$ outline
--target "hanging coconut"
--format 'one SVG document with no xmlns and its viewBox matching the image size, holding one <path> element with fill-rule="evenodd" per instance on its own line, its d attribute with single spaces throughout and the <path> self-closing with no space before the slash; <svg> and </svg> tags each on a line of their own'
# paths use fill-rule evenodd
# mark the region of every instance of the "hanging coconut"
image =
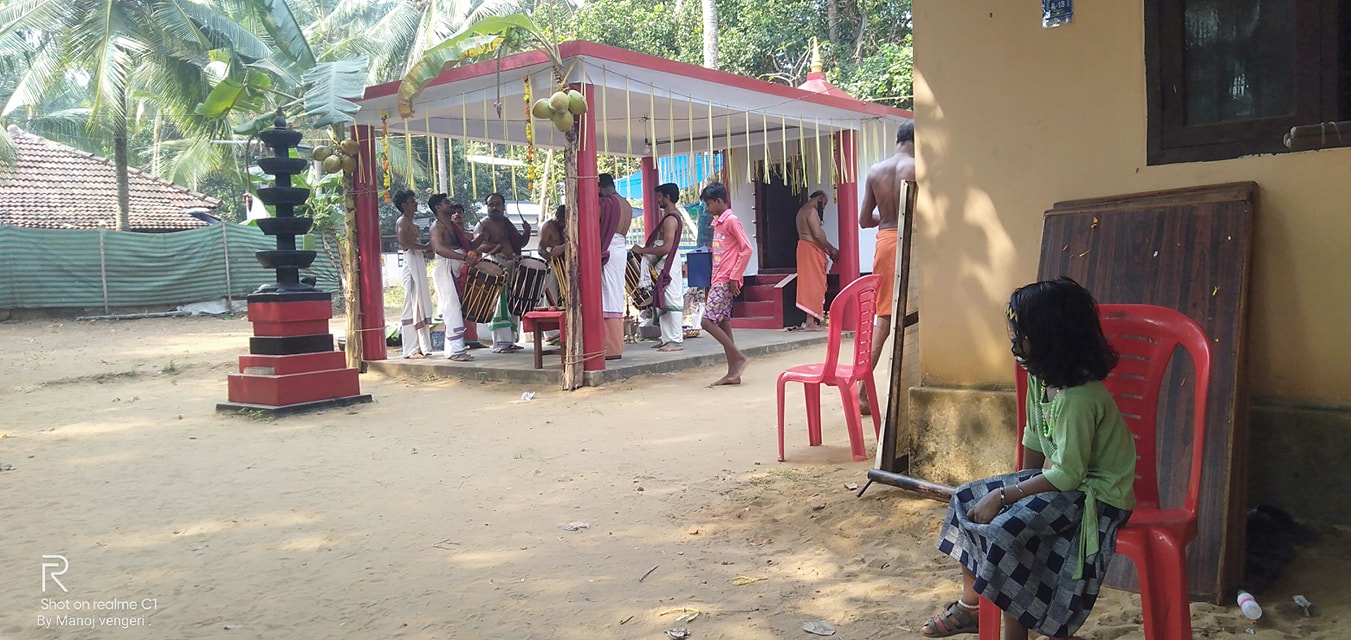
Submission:
<svg viewBox="0 0 1351 640">
<path fill-rule="evenodd" d="M 343 168 L 343 163 L 342 158 L 336 155 L 330 154 L 321 161 L 321 165 L 325 173 L 333 174 L 337 172 Z"/>
<path fill-rule="evenodd" d="M 575 120 L 573 114 L 568 111 L 564 110 L 562 111 L 557 111 L 551 116 L 551 120 L 558 131 L 563 132 L 569 131 L 574 128 Z"/>
<path fill-rule="evenodd" d="M 360 151 L 360 145 L 355 139 L 347 139 L 341 142 L 339 146 L 343 153 L 349 156 L 354 156 Z"/>
<path fill-rule="evenodd" d="M 542 98 L 534 102 L 531 108 L 531 114 L 538 119 L 549 119 L 554 112 L 549 99 Z"/>
<path fill-rule="evenodd" d="M 349 155 L 341 158 L 341 168 L 347 172 L 355 172 L 357 168 L 357 159 L 353 156 Z"/>
<path fill-rule="evenodd" d="M 326 146 L 318 146 L 313 149 L 312 156 L 315 162 L 323 162 L 324 160 L 332 155 L 332 150 Z"/>
<path fill-rule="evenodd" d="M 569 98 L 567 93 L 560 91 L 555 93 L 548 99 L 552 110 L 555 112 L 559 112 L 567 110 L 569 105 Z"/>
<path fill-rule="evenodd" d="M 587 105 L 584 97 L 581 92 L 575 90 L 571 90 L 567 93 L 568 99 L 568 104 L 567 108 L 569 112 L 575 116 L 585 114 L 587 110 Z"/>
</svg>

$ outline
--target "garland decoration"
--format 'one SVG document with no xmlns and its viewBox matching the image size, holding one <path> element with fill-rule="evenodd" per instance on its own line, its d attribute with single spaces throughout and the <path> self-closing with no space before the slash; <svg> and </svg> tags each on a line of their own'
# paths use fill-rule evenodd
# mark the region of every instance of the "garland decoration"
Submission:
<svg viewBox="0 0 1351 640">
<path fill-rule="evenodd" d="M 527 142 L 525 154 L 525 160 L 527 167 L 527 192 L 533 194 L 535 186 L 536 174 L 536 168 L 534 163 L 535 153 L 535 141 L 531 110 L 533 98 L 529 75 L 523 77 L 525 113 L 525 135 Z"/>
<path fill-rule="evenodd" d="M 383 199 L 386 203 L 392 203 L 391 186 L 390 161 L 388 153 L 389 145 L 388 110 L 382 109 L 380 113 L 382 138 L 381 136 L 381 147 L 379 155 L 380 162 L 380 166 L 384 173 L 382 185 Z"/>
</svg>

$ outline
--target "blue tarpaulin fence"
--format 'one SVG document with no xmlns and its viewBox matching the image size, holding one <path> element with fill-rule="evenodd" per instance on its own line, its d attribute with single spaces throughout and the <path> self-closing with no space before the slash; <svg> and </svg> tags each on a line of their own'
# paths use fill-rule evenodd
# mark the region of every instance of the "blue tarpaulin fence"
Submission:
<svg viewBox="0 0 1351 640">
<path fill-rule="evenodd" d="M 722 158 L 719 154 L 713 158 L 710 167 L 710 159 L 707 154 L 687 155 L 659 157 L 657 161 L 658 183 L 674 183 L 682 189 L 701 184 L 710 176 L 719 172 L 722 166 Z M 641 200 L 643 196 L 642 176 L 640 172 L 616 179 L 616 189 L 621 196 L 633 200 Z M 657 185 L 651 185 L 647 188 L 653 188 Z"/>
</svg>

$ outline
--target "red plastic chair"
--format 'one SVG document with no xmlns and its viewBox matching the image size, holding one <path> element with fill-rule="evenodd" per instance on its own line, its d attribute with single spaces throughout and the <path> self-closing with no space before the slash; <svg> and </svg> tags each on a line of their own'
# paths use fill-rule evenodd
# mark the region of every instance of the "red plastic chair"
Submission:
<svg viewBox="0 0 1351 640">
<path fill-rule="evenodd" d="M 1106 339 L 1120 354 L 1119 363 L 1104 382 L 1136 440 L 1137 459 L 1134 489 L 1138 503 L 1128 522 L 1118 533 L 1117 552 L 1130 558 L 1138 571 L 1146 640 L 1192 640 L 1185 548 L 1197 536 L 1197 510 L 1201 481 L 1211 363 L 1211 345 L 1203 329 L 1182 312 L 1150 305 L 1104 304 L 1098 308 Z M 1180 508 L 1162 508 L 1159 497 L 1155 436 L 1161 385 L 1174 350 L 1180 346 L 1189 354 L 1193 364 L 1193 403 L 1191 432 L 1192 447 L 1187 494 Z M 980 640 L 999 640 L 1001 610 L 983 597 L 980 604 Z M 1016 380 L 1019 443 L 1026 424 L 1027 373 L 1017 367 Z M 1018 445 L 1016 458 L 1019 469 L 1022 465 L 1023 449 Z"/>
<path fill-rule="evenodd" d="M 832 319 L 854 318 L 857 325 L 845 328 L 843 322 L 830 322 L 826 362 L 796 367 L 780 372 L 777 385 L 779 462 L 784 460 L 784 422 L 785 386 L 787 382 L 802 382 L 805 387 L 809 442 L 810 446 L 821 445 L 820 388 L 822 384 L 839 388 L 843 401 L 853 459 L 859 461 L 867 459 L 855 384 L 863 381 L 874 424 L 875 436 L 880 434 L 879 406 L 872 369 L 872 338 L 879 276 L 867 275 L 852 282 L 836 296 L 830 308 Z M 851 364 L 840 364 L 839 357 L 842 333 L 845 329 L 855 332 L 853 360 Z"/>
</svg>

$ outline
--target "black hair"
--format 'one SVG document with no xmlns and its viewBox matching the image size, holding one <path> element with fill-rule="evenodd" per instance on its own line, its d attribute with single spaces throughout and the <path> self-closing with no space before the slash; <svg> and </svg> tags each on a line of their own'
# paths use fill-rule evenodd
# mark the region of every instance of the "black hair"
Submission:
<svg viewBox="0 0 1351 640">
<path fill-rule="evenodd" d="M 901 121 L 898 127 L 896 140 L 897 144 L 914 141 L 914 120 L 908 118 Z"/>
<path fill-rule="evenodd" d="M 730 204 L 727 188 L 721 182 L 711 182 L 701 190 L 700 201 L 721 200 Z"/>
<path fill-rule="evenodd" d="M 665 195 L 671 202 L 678 202 L 679 198 L 679 187 L 674 183 L 663 183 L 654 188 L 654 192 Z"/>
<path fill-rule="evenodd" d="M 613 175 L 609 173 L 601 173 L 598 177 L 598 187 L 603 188 L 615 188 L 615 181 Z"/>
<path fill-rule="evenodd" d="M 402 212 L 402 205 L 409 199 L 415 197 L 415 193 L 411 190 L 405 189 L 394 193 L 393 202 L 398 209 Z"/>
<path fill-rule="evenodd" d="M 555 218 L 559 220 L 566 220 L 566 212 L 567 210 L 565 205 L 560 204 L 556 208 L 554 214 Z"/>
<path fill-rule="evenodd" d="M 808 199 L 813 199 L 819 197 L 825 197 L 826 193 L 822 190 L 818 190 L 813 192 L 809 195 Z"/>
<path fill-rule="evenodd" d="M 435 214 L 438 206 L 440 204 L 444 201 L 448 200 L 448 196 L 444 193 L 437 193 L 429 197 L 427 204 L 430 210 Z"/>
<path fill-rule="evenodd" d="M 1104 379 L 1118 362 L 1118 355 L 1106 340 L 1101 327 L 1096 302 L 1087 290 L 1070 278 L 1062 277 L 1056 280 L 1035 282 L 1013 291 L 1007 309 L 1007 315 L 1013 330 L 1013 340 L 1018 343 L 1026 342 L 1027 353 L 1021 353 L 1024 369 L 1050 386 L 1064 388 Z"/>
<path fill-rule="evenodd" d="M 461 213 L 463 213 L 465 209 L 462 203 L 456 202 L 450 202 L 450 208 L 452 213 L 458 211 Z"/>
<path fill-rule="evenodd" d="M 506 202 L 503 194 L 499 192 L 492 192 L 485 197 L 484 202 L 485 206 L 494 196 L 501 198 L 503 201 L 504 207 Z"/>
</svg>

